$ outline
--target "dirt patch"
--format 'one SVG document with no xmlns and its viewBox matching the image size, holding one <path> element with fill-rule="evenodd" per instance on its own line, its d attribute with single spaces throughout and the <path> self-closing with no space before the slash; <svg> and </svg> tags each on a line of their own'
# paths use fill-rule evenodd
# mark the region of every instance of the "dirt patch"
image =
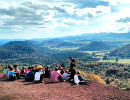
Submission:
<svg viewBox="0 0 130 100">
<path fill-rule="evenodd" d="M 90 85 L 92 86 L 82 85 L 78 85 L 80 86 L 74 85 L 73 85 L 70 83 L 65 82 L 59 83 L 49 84 L 48 82 L 35 84 L 32 82 L 25 82 L 24 79 L 22 79 L 10 82 L 5 80 L 6 79 L 0 78 L 0 100 L 60 100 L 58 99 L 67 100 L 128 100 L 130 97 L 130 91 L 122 90 L 118 90 L 114 87 L 113 86 L 109 86 L 101 84 L 94 82 Z M 45 79 L 45 81 L 50 81 L 47 79 Z"/>
</svg>

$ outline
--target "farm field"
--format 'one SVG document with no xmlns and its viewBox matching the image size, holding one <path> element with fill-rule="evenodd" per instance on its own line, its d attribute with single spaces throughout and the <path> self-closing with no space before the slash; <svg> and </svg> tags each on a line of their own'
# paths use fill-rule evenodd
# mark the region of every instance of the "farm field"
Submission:
<svg viewBox="0 0 130 100">
<path fill-rule="evenodd" d="M 62 47 L 58 48 L 54 47 L 55 48 L 49 48 L 52 49 L 61 51 L 70 50 L 76 50 L 80 48 L 78 47 Z"/>
<path fill-rule="evenodd" d="M 130 64 L 130 59 L 119 59 L 118 63 Z M 117 61 L 115 60 L 102 60 L 99 62 L 111 62 L 115 63 Z"/>
</svg>

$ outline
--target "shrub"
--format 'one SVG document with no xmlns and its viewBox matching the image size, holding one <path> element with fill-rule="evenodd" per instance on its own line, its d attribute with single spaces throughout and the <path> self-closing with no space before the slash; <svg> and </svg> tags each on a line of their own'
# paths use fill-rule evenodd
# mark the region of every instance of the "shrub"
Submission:
<svg viewBox="0 0 130 100">
<path fill-rule="evenodd" d="M 86 72 L 80 71 L 81 75 L 83 75 L 85 79 L 88 79 L 102 84 L 105 84 L 105 82 L 98 76 L 94 74 L 84 73 Z"/>
</svg>

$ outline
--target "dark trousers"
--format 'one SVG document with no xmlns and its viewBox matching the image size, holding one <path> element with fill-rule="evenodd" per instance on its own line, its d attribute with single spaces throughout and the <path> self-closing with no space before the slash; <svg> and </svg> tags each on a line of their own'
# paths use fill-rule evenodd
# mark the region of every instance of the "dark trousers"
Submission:
<svg viewBox="0 0 130 100">
<path fill-rule="evenodd" d="M 43 78 L 44 78 L 44 74 L 41 74 L 40 79 L 39 81 L 33 81 L 36 83 L 42 82 Z"/>
<path fill-rule="evenodd" d="M 25 81 L 29 82 L 34 81 L 34 77 L 30 77 L 29 79 L 25 79 Z"/>
<path fill-rule="evenodd" d="M 42 82 L 43 77 L 44 79 L 44 74 L 41 74 L 40 78 L 40 82 Z"/>
</svg>

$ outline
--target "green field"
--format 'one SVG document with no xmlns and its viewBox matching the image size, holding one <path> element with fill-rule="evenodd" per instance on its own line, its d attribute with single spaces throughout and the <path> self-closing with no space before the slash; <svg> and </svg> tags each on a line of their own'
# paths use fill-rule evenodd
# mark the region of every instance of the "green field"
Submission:
<svg viewBox="0 0 130 100">
<path fill-rule="evenodd" d="M 70 50 L 75 50 L 80 48 L 78 47 L 70 47 L 72 48 L 68 47 L 62 47 L 58 48 L 54 47 L 55 48 L 49 48 L 52 49 L 61 51 Z"/>
<path fill-rule="evenodd" d="M 95 53 L 100 59 L 100 55 L 102 57 L 103 56 L 107 53 L 109 53 L 109 51 L 108 50 L 105 50 L 101 51 L 79 51 L 83 53 L 87 53 L 91 55 L 93 54 L 91 53 Z"/>
<path fill-rule="evenodd" d="M 118 63 L 130 64 L 130 59 L 119 59 Z M 113 63 L 117 61 L 115 60 L 102 60 L 99 62 L 113 62 Z"/>
<path fill-rule="evenodd" d="M 86 53 L 90 54 L 100 52 L 98 51 L 81 51 L 79 52 Z"/>
</svg>

